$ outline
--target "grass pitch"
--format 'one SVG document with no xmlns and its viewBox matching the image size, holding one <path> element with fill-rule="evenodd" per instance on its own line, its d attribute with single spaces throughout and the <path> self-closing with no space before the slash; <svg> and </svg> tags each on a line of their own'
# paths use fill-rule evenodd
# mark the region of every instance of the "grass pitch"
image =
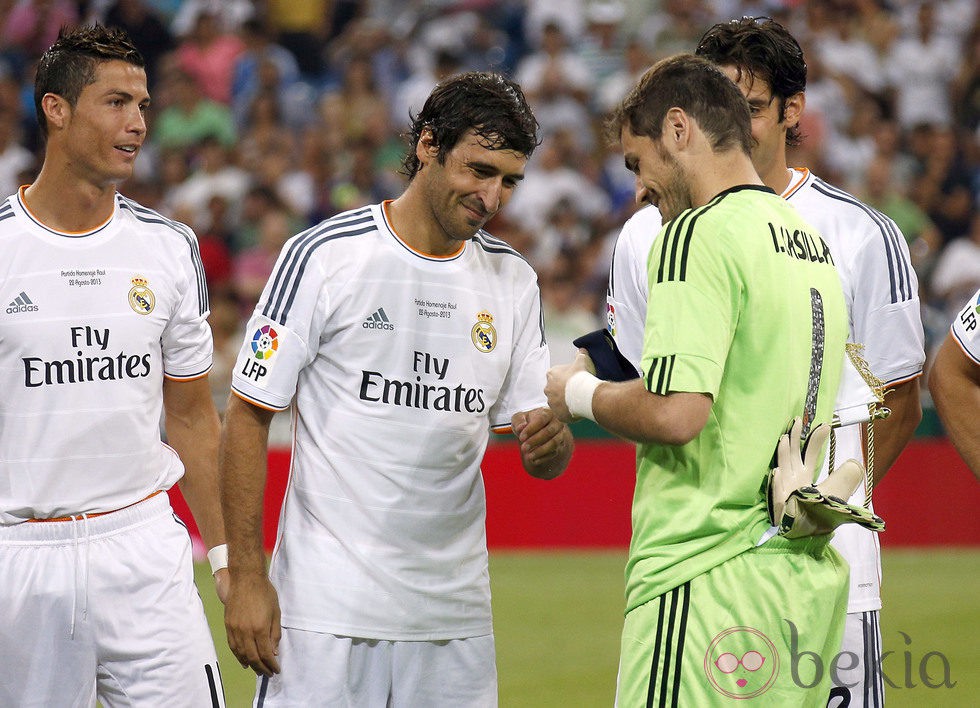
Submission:
<svg viewBox="0 0 980 708">
<path fill-rule="evenodd" d="M 623 602 L 625 551 L 602 552 L 493 553 L 490 562 L 498 667 L 501 708 L 587 708 L 613 705 Z M 980 601 L 977 590 L 980 579 L 980 550 L 958 550 L 885 551 L 882 626 L 884 648 L 883 671 L 892 685 L 885 685 L 888 708 L 915 707 L 955 708 L 980 705 Z M 227 648 L 221 614 L 206 563 L 197 565 L 197 580 L 215 636 L 228 708 L 250 706 L 255 688 L 254 675 L 239 666 Z"/>
</svg>

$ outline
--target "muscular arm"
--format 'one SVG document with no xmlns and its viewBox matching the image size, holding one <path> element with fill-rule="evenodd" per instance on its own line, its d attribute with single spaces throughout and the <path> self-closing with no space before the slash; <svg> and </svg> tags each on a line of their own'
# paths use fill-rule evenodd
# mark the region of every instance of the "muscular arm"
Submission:
<svg viewBox="0 0 980 708">
<path fill-rule="evenodd" d="M 947 335 L 930 370 L 929 387 L 939 415 L 948 436 L 972 472 L 980 479 L 980 435 L 977 430 L 977 413 L 980 409 L 980 367 L 966 356 L 951 336 Z"/>
<path fill-rule="evenodd" d="M 268 433 L 274 412 L 256 407 L 233 395 L 229 402 L 221 438 L 220 454 L 221 502 L 225 513 L 229 555 L 230 586 L 225 611 L 225 620 L 229 645 L 240 662 L 267 676 L 280 671 L 276 656 L 281 630 L 277 595 L 267 576 L 262 534 L 262 513 L 267 464 Z"/>
<path fill-rule="evenodd" d="M 179 483 L 179 487 L 193 515 L 205 544 L 210 549 L 225 542 L 225 533 L 219 500 L 217 463 L 220 420 L 214 405 L 207 377 L 188 381 L 164 380 L 163 399 L 165 414 L 165 426 L 168 442 L 177 452 L 185 467 L 185 474 Z"/>
<path fill-rule="evenodd" d="M 707 422 L 713 400 L 707 394 L 679 392 L 663 396 L 648 391 L 640 378 L 621 383 L 605 382 L 596 389 L 593 399 L 593 411 L 597 422 L 609 432 L 637 443 L 657 443 L 669 445 L 682 445 L 694 439 L 701 431 Z"/>
<path fill-rule="evenodd" d="M 922 417 L 919 377 L 897 385 L 886 395 L 884 403 L 891 411 L 891 415 L 886 419 L 874 422 L 875 454 L 874 484 L 878 484 L 888 470 L 894 463 L 913 435 Z"/>
<path fill-rule="evenodd" d="M 623 382 L 601 382 L 592 395 L 592 411 L 597 423 L 613 434 L 637 443 L 657 443 L 671 445 L 682 445 L 694 439 L 701 431 L 707 422 L 712 403 L 711 397 L 707 394 L 678 392 L 664 396 L 649 392 L 641 378 Z M 591 362 L 586 354 L 582 351 L 571 364 L 550 368 L 545 391 L 551 408 L 560 420 L 568 421 L 572 417 L 565 400 L 566 386 L 572 375 L 580 371 L 592 372 Z"/>
</svg>

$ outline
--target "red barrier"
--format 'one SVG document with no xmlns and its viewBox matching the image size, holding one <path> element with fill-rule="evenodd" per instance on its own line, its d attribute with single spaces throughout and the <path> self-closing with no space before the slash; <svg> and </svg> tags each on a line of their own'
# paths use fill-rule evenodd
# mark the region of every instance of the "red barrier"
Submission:
<svg viewBox="0 0 980 708">
<path fill-rule="evenodd" d="M 630 513 L 635 477 L 635 448 L 620 441 L 577 440 L 571 465 L 561 477 L 547 481 L 531 478 L 521 466 L 516 444 L 506 443 L 489 446 L 482 466 L 487 496 L 487 526 L 488 544 L 491 548 L 574 547 L 582 548 L 625 547 L 629 542 L 631 527 Z"/>
<path fill-rule="evenodd" d="M 886 520 L 886 531 L 880 536 L 884 547 L 910 546 L 980 546 L 980 483 L 967 467 L 953 447 L 945 438 L 922 438 L 911 441 L 874 493 L 875 511 Z"/>
<path fill-rule="evenodd" d="M 630 510 L 634 481 L 634 448 L 618 440 L 578 440 L 572 463 L 562 477 L 547 482 L 529 477 L 522 469 L 515 442 L 497 443 L 489 447 L 483 465 L 488 504 L 487 523 L 488 544 L 493 548 L 626 548 L 630 533 Z M 887 530 L 881 537 L 883 546 L 980 546 L 980 485 L 945 438 L 912 440 L 875 494 L 876 511 L 886 520 Z M 275 449 L 269 453 L 269 473 L 265 503 L 265 539 L 267 548 L 272 548 L 280 508 L 288 477 L 289 451 Z M 174 488 L 171 495 L 176 512 L 190 522 L 186 506 Z"/>
</svg>

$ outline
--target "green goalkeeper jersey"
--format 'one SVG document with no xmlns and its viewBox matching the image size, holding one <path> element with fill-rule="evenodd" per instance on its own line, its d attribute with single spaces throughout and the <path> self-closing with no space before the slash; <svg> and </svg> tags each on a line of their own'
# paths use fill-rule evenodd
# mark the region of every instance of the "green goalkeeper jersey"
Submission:
<svg viewBox="0 0 980 708">
<path fill-rule="evenodd" d="M 721 193 L 705 206 L 684 212 L 665 225 L 648 258 L 649 299 L 644 339 L 643 370 L 648 390 L 654 393 L 693 392 L 709 394 L 713 400 L 707 424 L 696 438 L 683 446 L 649 444 L 639 445 L 630 555 L 627 572 L 627 612 L 758 544 L 769 525 L 762 488 L 778 438 L 795 415 L 804 418 L 804 430 L 830 419 L 839 381 L 848 326 L 842 290 L 830 251 L 819 234 L 793 208 L 766 187 L 740 186 Z"/>
</svg>

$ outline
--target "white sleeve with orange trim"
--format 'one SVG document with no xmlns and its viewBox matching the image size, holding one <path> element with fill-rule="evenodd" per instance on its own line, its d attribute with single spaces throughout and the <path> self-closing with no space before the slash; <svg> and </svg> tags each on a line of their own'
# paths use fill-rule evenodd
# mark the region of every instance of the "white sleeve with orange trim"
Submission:
<svg viewBox="0 0 980 708">
<path fill-rule="evenodd" d="M 958 312 L 951 325 L 951 333 L 964 351 L 976 364 L 980 365 L 980 321 L 980 289 L 972 297 Z"/>
<path fill-rule="evenodd" d="M 287 328 L 261 315 L 257 309 L 248 323 L 243 343 L 238 355 L 232 380 L 232 391 L 256 406 L 274 410 L 283 410 L 287 408 L 295 392 L 299 373 L 311 360 L 306 342 L 301 336 Z"/>
<path fill-rule="evenodd" d="M 278 278 L 280 269 L 288 267 L 287 248 L 284 248 L 247 325 L 232 377 L 232 391 L 254 405 L 273 410 L 283 410 L 288 407 L 295 393 L 300 372 L 315 359 L 320 341 L 320 337 L 326 318 L 327 297 L 324 277 L 316 260 L 310 263 L 298 296 L 291 303 L 287 313 L 272 313 L 277 319 L 271 319 L 264 314 Z"/>
<path fill-rule="evenodd" d="M 509 371 L 496 403 L 489 412 L 490 425 L 495 433 L 510 433 L 511 419 L 514 414 L 548 406 L 544 388 L 547 372 L 550 365 L 550 353 L 544 337 L 544 326 L 539 289 L 535 278 L 530 280 L 515 305 L 517 317 Z"/>
<path fill-rule="evenodd" d="M 176 290 L 180 295 L 174 311 L 161 336 L 164 376 L 176 380 L 191 380 L 206 375 L 212 367 L 213 343 L 211 330 L 207 320 L 209 312 L 203 266 L 195 238 L 192 251 L 181 249 L 176 256 L 178 264 Z"/>
<path fill-rule="evenodd" d="M 821 234 L 830 247 L 841 281 L 850 317 L 851 341 L 865 346 L 863 356 L 873 373 L 887 384 L 894 384 L 909 380 L 921 374 L 925 360 L 923 328 L 921 322 L 917 277 L 912 265 L 906 240 L 895 222 L 887 216 L 805 170 L 794 170 L 794 179 L 802 178 L 794 187 L 792 183 L 783 195 Z"/>
<path fill-rule="evenodd" d="M 907 245 L 894 223 L 882 215 L 880 218 L 893 228 L 897 237 L 887 243 L 882 237 L 867 238 L 851 264 L 852 271 L 850 281 L 853 292 L 848 294 L 853 340 L 864 346 L 863 356 L 873 373 L 887 384 L 899 383 L 921 375 L 925 359 L 924 338 L 916 274 L 911 265 Z"/>
</svg>

